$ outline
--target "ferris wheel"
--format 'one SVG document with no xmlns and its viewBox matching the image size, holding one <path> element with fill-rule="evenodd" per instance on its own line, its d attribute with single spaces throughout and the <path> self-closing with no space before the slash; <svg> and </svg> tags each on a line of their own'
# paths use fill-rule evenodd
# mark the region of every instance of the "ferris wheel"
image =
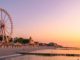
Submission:
<svg viewBox="0 0 80 60">
<path fill-rule="evenodd" d="M 13 25 L 11 17 L 6 10 L 5 10 L 1 8 L 0 9 L 0 36 L 2 36 L 2 42 L 9 42 L 10 39 L 13 32 Z"/>
</svg>

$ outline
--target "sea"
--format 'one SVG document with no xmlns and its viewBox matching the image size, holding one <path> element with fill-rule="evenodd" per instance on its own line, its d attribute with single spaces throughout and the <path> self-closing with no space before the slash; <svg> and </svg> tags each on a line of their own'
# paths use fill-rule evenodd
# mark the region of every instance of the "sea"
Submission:
<svg viewBox="0 0 80 60">
<path fill-rule="evenodd" d="M 50 56 L 36 55 L 22 55 L 13 57 L 5 58 L 0 59 L 1 60 L 80 60 L 80 56 Z M 58 50 L 54 49 L 56 50 L 52 49 L 49 49 L 45 50 L 39 50 L 31 52 L 32 53 L 49 53 L 54 54 L 52 53 L 65 54 L 80 54 L 80 50 Z"/>
</svg>

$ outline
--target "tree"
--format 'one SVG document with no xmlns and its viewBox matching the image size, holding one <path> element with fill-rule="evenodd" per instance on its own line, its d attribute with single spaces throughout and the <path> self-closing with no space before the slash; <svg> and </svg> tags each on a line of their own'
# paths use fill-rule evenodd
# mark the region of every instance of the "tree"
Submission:
<svg viewBox="0 0 80 60">
<path fill-rule="evenodd" d="M 30 42 L 30 41 L 31 40 L 22 38 L 18 38 L 14 40 L 14 43 L 18 43 L 17 42 L 22 44 L 26 44 Z"/>
<path fill-rule="evenodd" d="M 48 42 L 48 46 L 54 46 L 56 44 L 52 42 L 50 42 L 49 44 Z"/>
</svg>

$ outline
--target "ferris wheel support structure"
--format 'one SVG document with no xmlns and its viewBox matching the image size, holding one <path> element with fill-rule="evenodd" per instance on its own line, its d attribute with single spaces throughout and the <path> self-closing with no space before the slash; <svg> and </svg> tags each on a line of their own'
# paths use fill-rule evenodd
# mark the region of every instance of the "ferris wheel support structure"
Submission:
<svg viewBox="0 0 80 60">
<path fill-rule="evenodd" d="M 2 42 L 4 42 L 8 43 L 11 38 L 13 31 L 13 25 L 12 18 L 11 17 L 7 11 L 1 8 L 0 9 L 0 36 L 2 36 Z"/>
</svg>

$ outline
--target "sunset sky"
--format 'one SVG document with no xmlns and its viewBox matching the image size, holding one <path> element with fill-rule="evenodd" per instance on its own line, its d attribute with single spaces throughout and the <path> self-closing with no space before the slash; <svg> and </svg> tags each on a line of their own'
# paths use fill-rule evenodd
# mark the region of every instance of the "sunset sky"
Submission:
<svg viewBox="0 0 80 60">
<path fill-rule="evenodd" d="M 22 37 L 27 38 L 30 36 L 32 36 L 33 40 L 36 41 L 49 43 L 47 42 L 54 42 L 64 46 L 73 46 L 80 47 L 80 0 L 0 0 L 0 8 L 3 8 L 8 11 L 12 18 L 13 23 L 14 25 L 14 29 L 13 36 L 18 36 Z"/>
</svg>

